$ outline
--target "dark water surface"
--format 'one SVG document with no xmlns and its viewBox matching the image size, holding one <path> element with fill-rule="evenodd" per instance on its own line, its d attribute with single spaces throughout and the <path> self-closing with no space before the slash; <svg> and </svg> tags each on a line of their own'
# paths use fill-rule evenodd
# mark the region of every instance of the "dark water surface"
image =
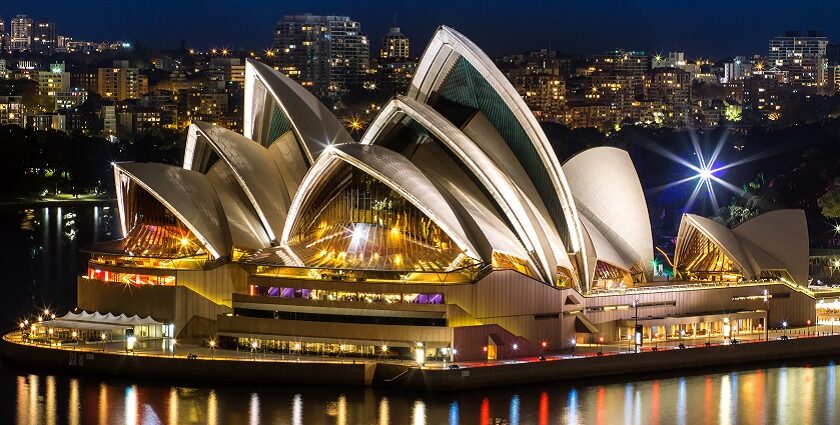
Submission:
<svg viewBox="0 0 840 425">
<path fill-rule="evenodd" d="M 811 361 L 757 366 L 755 370 L 724 370 L 582 382 L 536 385 L 439 394 L 412 393 L 355 388 L 186 383 L 67 375 L 0 364 L 0 423 L 43 424 L 250 424 L 260 423 L 297 424 L 644 424 L 840 424 L 836 375 L 838 368 L 829 358 Z M 75 276 L 84 268 L 84 258 L 77 250 L 94 242 L 111 239 L 117 224 L 113 208 L 86 206 L 57 208 L 0 209 L 0 265 L 3 295 L 0 299 L 0 329 L 12 330 L 22 315 L 47 307 L 63 312 L 75 305 Z"/>
</svg>

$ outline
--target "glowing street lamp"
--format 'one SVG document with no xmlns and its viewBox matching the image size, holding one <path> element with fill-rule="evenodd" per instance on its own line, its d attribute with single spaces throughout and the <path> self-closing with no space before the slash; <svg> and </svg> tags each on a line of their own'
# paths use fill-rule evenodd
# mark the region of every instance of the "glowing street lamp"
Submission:
<svg viewBox="0 0 840 425">
<path fill-rule="evenodd" d="M 426 353 L 425 348 L 423 342 L 417 342 L 415 349 L 415 359 L 419 367 L 423 367 L 425 363 Z"/>
<path fill-rule="evenodd" d="M 211 350 L 211 355 L 214 360 L 215 357 L 215 348 L 216 344 L 215 340 L 210 340 L 209 342 L 209 346 Z"/>
<path fill-rule="evenodd" d="M 252 341 L 251 344 L 251 349 L 253 360 L 256 361 L 256 350 L 258 346 L 258 345 L 256 341 Z"/>
<path fill-rule="evenodd" d="M 514 362 L 516 359 L 516 357 L 517 351 L 519 347 L 517 343 L 513 343 L 512 348 Z"/>
</svg>

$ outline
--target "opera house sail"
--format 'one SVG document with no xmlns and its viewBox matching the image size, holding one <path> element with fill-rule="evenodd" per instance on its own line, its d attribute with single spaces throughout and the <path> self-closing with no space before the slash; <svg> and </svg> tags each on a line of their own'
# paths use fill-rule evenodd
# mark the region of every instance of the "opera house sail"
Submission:
<svg viewBox="0 0 840 425">
<path fill-rule="evenodd" d="M 190 125 L 182 166 L 120 162 L 113 167 L 123 239 L 89 247 L 89 272 L 78 281 L 79 307 L 84 310 L 149 317 L 166 324 L 168 337 L 218 338 L 222 347 L 257 346 L 266 350 L 364 356 L 406 356 L 420 343 L 431 357 L 455 359 L 502 358 L 515 346 L 524 354 L 565 348 L 597 337 L 626 338 L 631 302 L 643 303 L 650 317 L 673 317 L 647 323 L 649 337 L 699 323 L 699 317 L 744 294 L 757 291 L 754 280 L 766 277 L 777 291 L 795 292 L 786 302 L 797 305 L 814 301 L 790 288 L 807 284 L 807 257 L 803 276 L 800 244 L 781 249 L 761 231 L 766 226 L 785 225 L 775 216 L 762 217 L 731 230 L 691 215 L 681 225 L 674 266 L 683 279 L 710 282 L 702 293 L 693 289 L 678 291 L 654 277 L 651 227 L 644 192 L 628 153 L 608 146 L 586 150 L 561 163 L 532 112 L 488 56 L 471 41 L 451 28 L 439 27 L 425 51 L 407 93 L 388 100 L 357 143 L 327 107 L 300 85 L 269 66 L 249 59 L 246 65 L 243 135 L 202 121 Z M 750 303 L 742 305 L 744 326 L 763 324 Z M 691 301 L 715 292 L 715 301 Z M 702 322 L 701 328 L 714 330 L 715 322 Z M 783 222 L 797 213 L 780 211 Z"/>
</svg>

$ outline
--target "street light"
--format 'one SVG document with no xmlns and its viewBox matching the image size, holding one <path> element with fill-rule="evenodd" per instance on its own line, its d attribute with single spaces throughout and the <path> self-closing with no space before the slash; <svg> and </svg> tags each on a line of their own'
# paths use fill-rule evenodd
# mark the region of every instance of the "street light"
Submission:
<svg viewBox="0 0 840 425">
<path fill-rule="evenodd" d="M 639 299 L 635 299 L 633 302 L 633 306 L 635 310 L 634 338 L 634 350 L 637 354 L 640 346 L 642 342 L 642 333 L 639 328 L 638 321 L 638 317 L 639 319 L 638 313 Z"/>
<path fill-rule="evenodd" d="M 76 330 L 72 331 L 72 337 L 74 341 L 74 351 L 78 346 L 78 342 L 77 338 L 78 334 Z"/>
<path fill-rule="evenodd" d="M 807 320 L 806 321 L 806 336 L 810 336 L 810 330 L 811 320 L 809 319 Z"/>
<path fill-rule="evenodd" d="M 598 353 L 599 356 L 602 356 L 603 354 L 603 348 L 604 338 L 602 335 L 600 338 L 599 336 L 600 350 Z"/>
<path fill-rule="evenodd" d="M 256 350 L 258 345 L 256 341 L 252 341 L 251 344 L 251 349 L 253 360 L 256 361 Z"/>
<path fill-rule="evenodd" d="M 783 330 L 783 335 L 784 339 L 788 339 L 787 338 L 786 330 L 788 323 L 785 321 L 782 322 Z"/>
<path fill-rule="evenodd" d="M 765 326 L 766 341 L 769 341 L 769 318 L 770 310 L 769 293 L 767 289 L 764 289 L 763 294 L 764 302 L 766 306 L 765 312 L 766 312 L 764 327 Z"/>
<path fill-rule="evenodd" d="M 512 347 L 513 355 L 513 360 L 516 361 L 516 353 L 519 347 L 517 343 L 513 343 Z"/>
</svg>

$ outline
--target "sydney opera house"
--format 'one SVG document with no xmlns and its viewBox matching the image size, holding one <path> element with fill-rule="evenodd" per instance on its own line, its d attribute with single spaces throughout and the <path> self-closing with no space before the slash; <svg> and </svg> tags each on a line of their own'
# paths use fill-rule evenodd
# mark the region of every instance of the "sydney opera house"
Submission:
<svg viewBox="0 0 840 425">
<path fill-rule="evenodd" d="M 701 217 L 686 214 L 680 227 L 673 267 L 678 275 L 666 280 L 654 269 L 651 228 L 644 193 L 628 153 L 608 146 L 587 150 L 561 163 L 532 112 L 486 54 L 460 33 L 441 26 L 425 50 L 407 94 L 389 101 L 357 142 L 329 110 L 301 86 L 267 65 L 250 60 L 246 66 L 244 135 L 198 121 L 190 127 L 182 166 L 124 162 L 113 166 L 123 238 L 88 248 L 88 272 L 77 281 L 80 310 L 154 318 L 168 337 L 214 339 L 228 348 L 256 346 L 271 351 L 351 356 L 407 356 L 420 344 L 431 357 L 466 359 L 506 358 L 514 349 L 525 355 L 598 340 L 625 341 L 639 323 L 646 339 L 756 331 L 778 322 L 803 323 L 813 316 L 815 302 L 808 290 L 808 239 L 804 213 L 794 210 L 775 211 L 731 229 Z"/>
</svg>

